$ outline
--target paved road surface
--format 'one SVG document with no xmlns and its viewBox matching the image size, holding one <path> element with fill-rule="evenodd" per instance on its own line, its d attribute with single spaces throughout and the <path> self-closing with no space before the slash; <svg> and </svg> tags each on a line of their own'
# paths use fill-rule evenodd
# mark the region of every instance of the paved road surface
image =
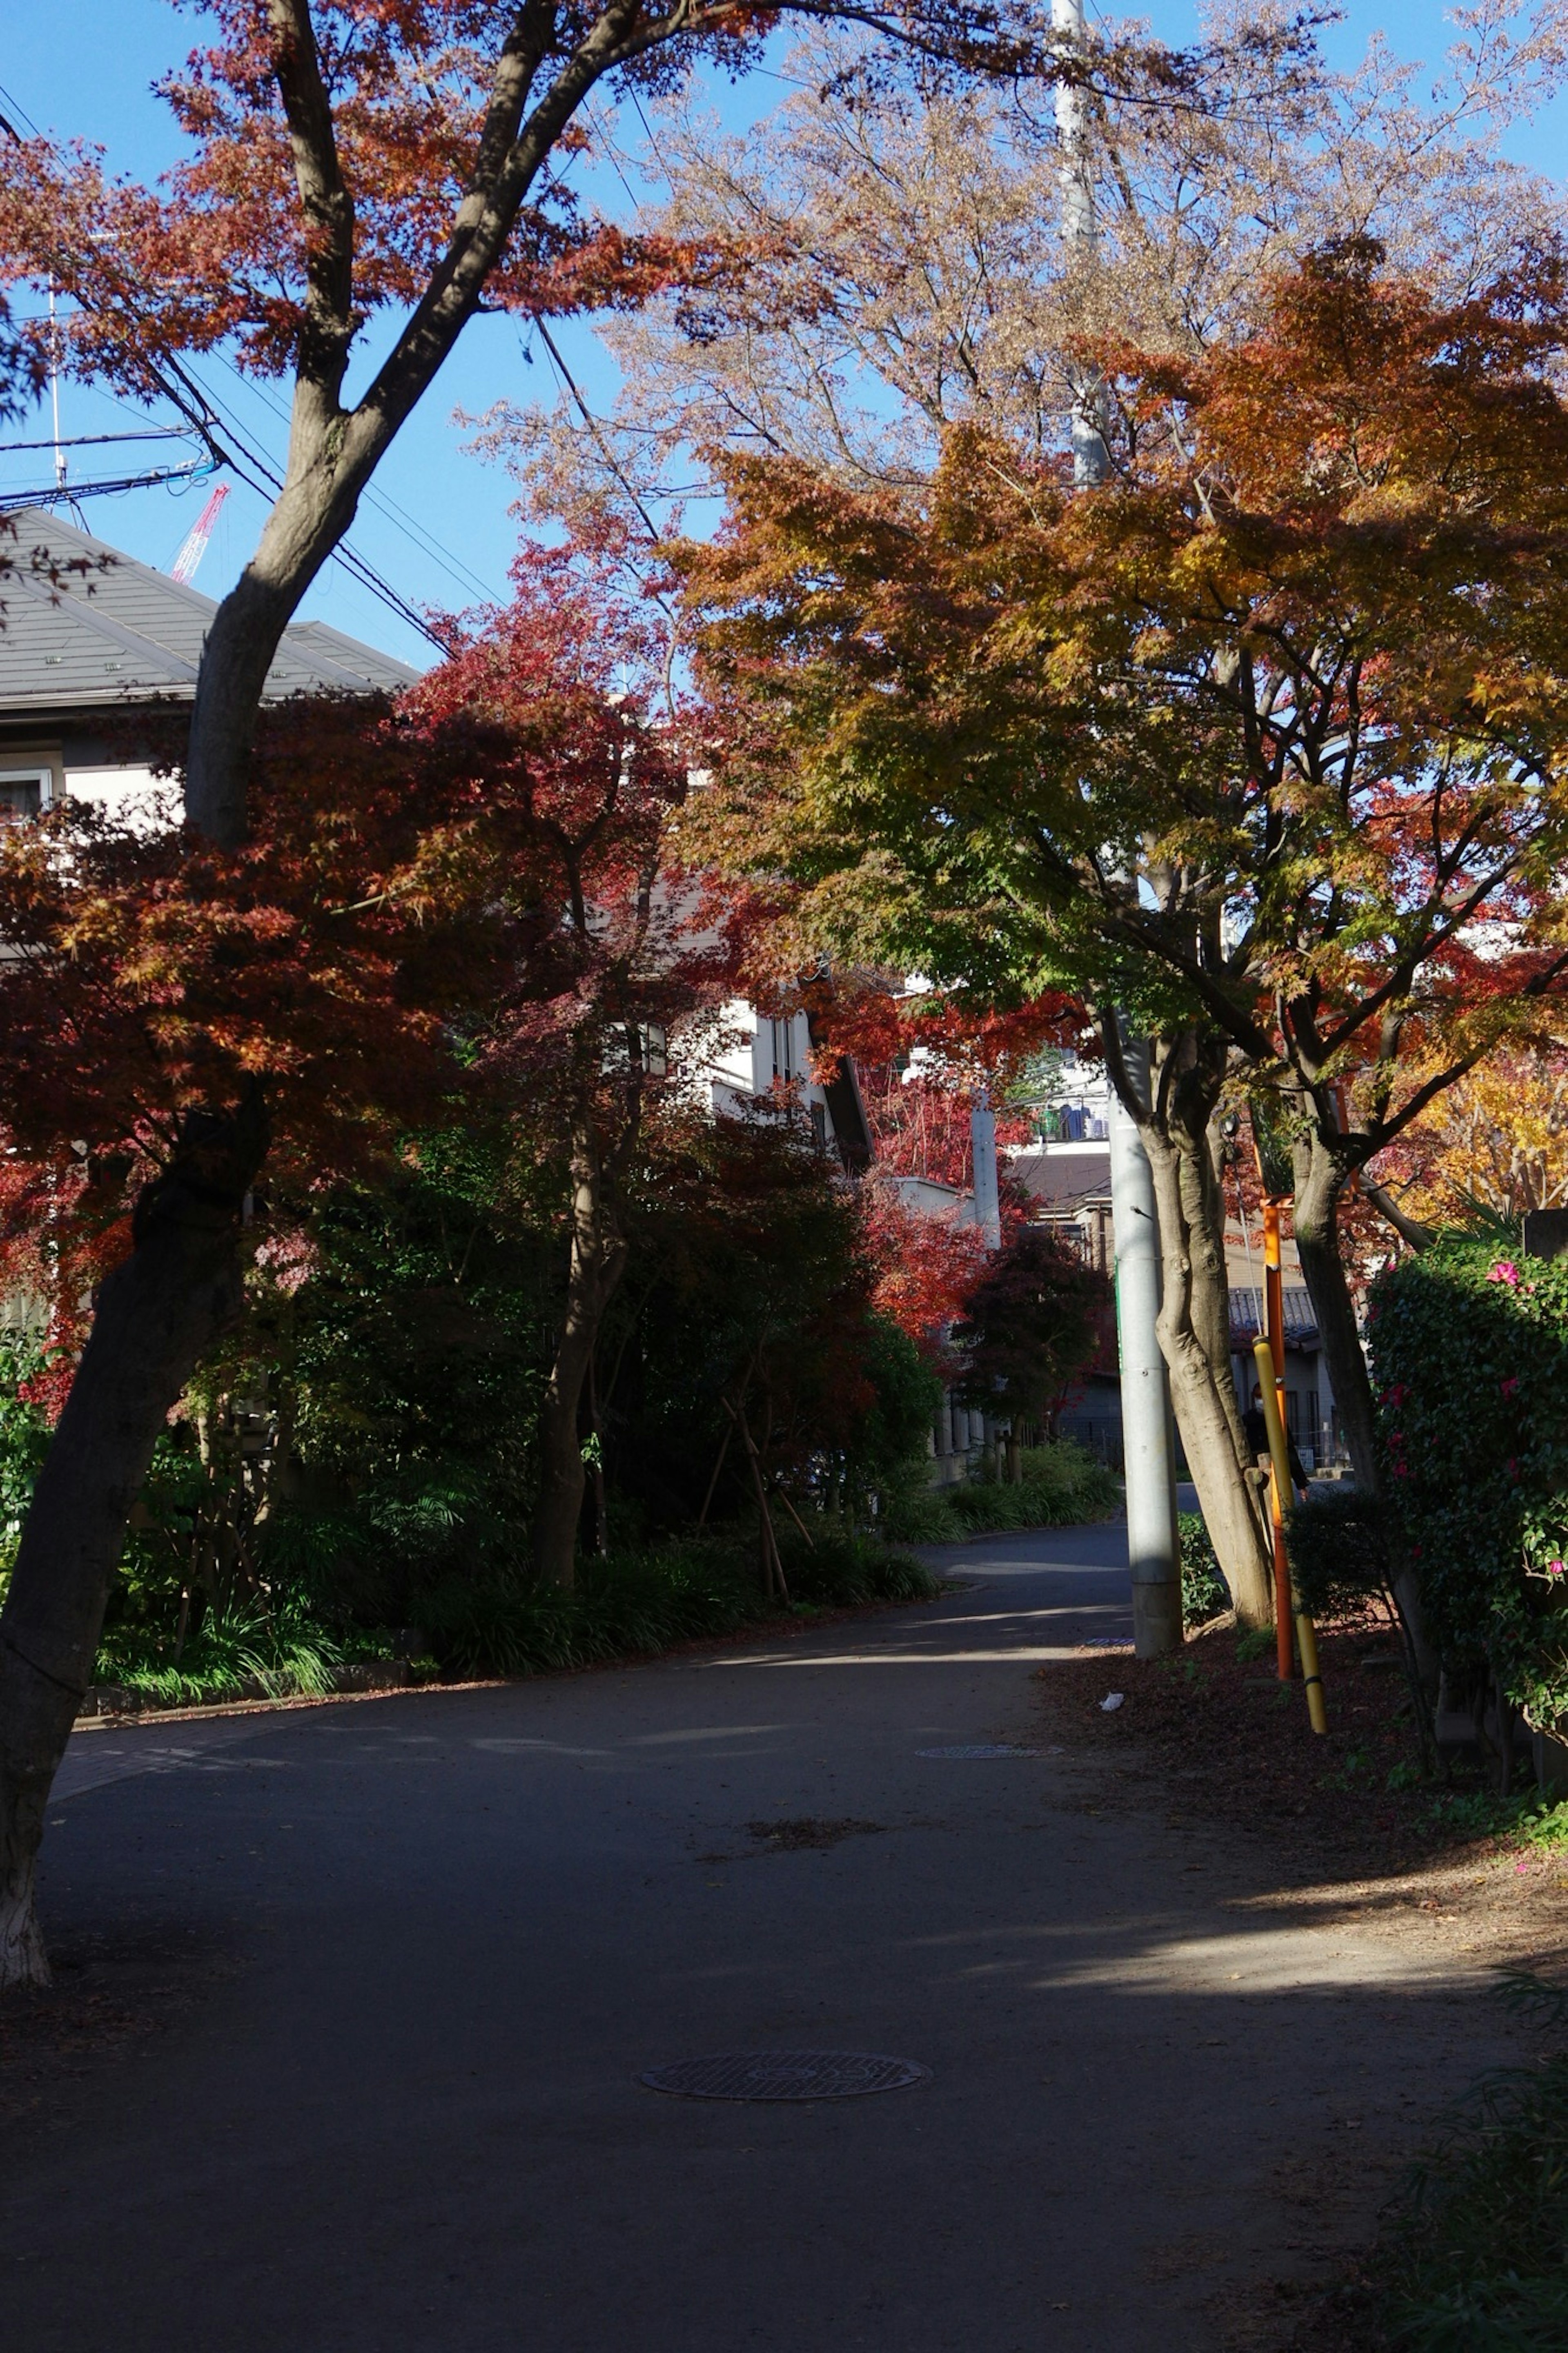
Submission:
<svg viewBox="0 0 1568 2353">
<path fill-rule="evenodd" d="M 1223 2343 L 1209 2299 L 1290 2224 L 1268 2193 L 1279 2167 L 1361 2149 L 1448 2087 L 1484 2051 L 1475 1993 L 1378 1931 L 1228 1902 L 1265 1889 L 1152 1810 L 1096 1812 L 1092 1765 L 1055 1756 L 929 1758 L 924 1749 L 1038 1740 L 1028 1679 L 1035 1662 L 1129 1623 L 1119 1528 L 984 1539 L 944 1558 L 979 1583 L 935 1606 L 632 1670 L 76 1738 L 52 1816 L 46 1916 L 63 1955 L 185 1949 L 222 1957 L 185 2010 L 23 2123 L 7 2157 L 0 2314 L 15 2353 L 1177 2353 Z M 693 2054 L 809 2046 L 894 2053 L 931 2068 L 919 2090 L 854 2101 L 745 2106 L 666 2098 L 637 2085 L 640 2069 Z M 826 1850 L 759 1852 L 748 1823 L 807 1816 L 877 1825 Z"/>
</svg>

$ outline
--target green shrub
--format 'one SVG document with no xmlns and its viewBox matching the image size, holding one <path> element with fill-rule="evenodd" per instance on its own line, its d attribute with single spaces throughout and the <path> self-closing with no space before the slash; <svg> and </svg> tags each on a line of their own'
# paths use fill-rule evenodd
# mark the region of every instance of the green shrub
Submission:
<svg viewBox="0 0 1568 2353">
<path fill-rule="evenodd" d="M 37 1337 L 25 1332 L 0 1333 L 0 1599 L 4 1597 L 36 1476 L 48 1441 L 48 1421 L 42 1409 L 25 1394 L 27 1386 L 44 1368 L 44 1349 Z"/>
<path fill-rule="evenodd" d="M 1568 1262 L 1503 1257 L 1491 1239 L 1455 1235 L 1399 1265 L 1375 1285 L 1370 1309 L 1373 1374 L 1379 1395 L 1379 1434 L 1387 1489 L 1445 1662 L 1460 1672 L 1490 1667 L 1511 1699 L 1547 1718 L 1568 1707 Z"/>
<path fill-rule="evenodd" d="M 929 1474 L 923 1474 L 920 1487 L 894 1490 L 886 1521 L 887 1532 L 900 1542 L 955 1542 L 984 1533 L 1079 1525 L 1109 1518 L 1121 1507 L 1121 1482 L 1075 1440 L 1062 1440 L 1021 1451 L 1021 1480 L 1005 1482 L 989 1472 L 942 1491 L 929 1486 Z"/>
<path fill-rule="evenodd" d="M 731 1534 L 676 1541 L 649 1551 L 591 1560 L 583 1564 L 572 1592 L 542 1590 L 517 1575 L 445 1582 L 422 1600 L 422 1628 L 445 1669 L 455 1673 L 523 1674 L 657 1652 L 681 1641 L 735 1631 L 777 1611 L 762 1594 L 756 1552 Z M 813 1533 L 814 1549 L 795 1532 L 780 1532 L 780 1546 L 795 1607 L 816 1608 L 931 1598 L 937 1588 L 931 1572 L 879 1541 L 828 1526 Z"/>
<path fill-rule="evenodd" d="M 1286 1540 L 1294 1592 L 1301 1607 L 1315 1619 L 1329 1619 L 1385 1589 L 1391 1580 L 1384 1513 L 1376 1501 L 1347 1487 L 1293 1505 L 1286 1519 Z"/>
<path fill-rule="evenodd" d="M 964 1534 L 949 1507 L 946 1492 L 932 1484 L 929 1457 L 915 1457 L 884 1482 L 879 1495 L 879 1527 L 889 1540 L 898 1544 L 939 1544 L 955 1541 Z"/>
<path fill-rule="evenodd" d="M 1178 1526 L 1184 1625 L 1190 1628 L 1205 1623 L 1230 1608 L 1230 1594 L 1220 1571 L 1214 1547 L 1201 1513 L 1179 1513 Z"/>
<path fill-rule="evenodd" d="M 353 1660 L 390 1653 L 390 1643 L 363 1636 L 354 1641 L 314 1620 L 298 1602 L 290 1600 L 273 1612 L 254 1601 L 223 1613 L 209 1612 L 184 1643 L 177 1645 L 171 1632 L 132 1620 L 111 1628 L 100 1646 L 94 1680 L 127 1689 L 157 1706 L 194 1705 L 247 1696 L 292 1697 L 331 1692 L 339 1671 Z"/>
</svg>

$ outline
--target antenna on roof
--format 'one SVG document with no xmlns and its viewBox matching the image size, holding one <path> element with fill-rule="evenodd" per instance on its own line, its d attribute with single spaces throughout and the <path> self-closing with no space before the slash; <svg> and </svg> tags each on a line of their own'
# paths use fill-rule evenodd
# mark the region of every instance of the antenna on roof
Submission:
<svg viewBox="0 0 1568 2353">
<path fill-rule="evenodd" d="M 214 489 L 195 525 L 185 539 L 170 568 L 170 577 L 181 585 L 190 585 L 205 553 L 218 516 L 231 486 L 221 481 Z"/>
<path fill-rule="evenodd" d="M 48 290 L 49 348 L 49 379 L 52 412 L 52 434 L 55 484 L 57 491 L 63 499 L 67 494 L 68 463 L 61 442 L 59 406 L 59 341 L 56 305 L 56 289 L 51 278 Z"/>
</svg>

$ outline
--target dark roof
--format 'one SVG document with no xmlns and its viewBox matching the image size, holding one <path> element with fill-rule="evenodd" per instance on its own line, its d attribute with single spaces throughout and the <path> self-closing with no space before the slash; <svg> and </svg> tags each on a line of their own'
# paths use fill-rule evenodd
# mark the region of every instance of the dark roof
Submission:
<svg viewBox="0 0 1568 2353">
<path fill-rule="evenodd" d="M 1110 1149 L 1100 1152 L 1079 1151 L 1022 1153 L 1008 1157 L 1005 1173 L 1022 1186 L 1049 1213 L 1068 1214 L 1084 1202 L 1109 1199 L 1110 1189 Z"/>
<path fill-rule="evenodd" d="M 164 696 L 193 696 L 204 640 L 217 604 L 42 509 L 27 508 L 16 513 L 17 568 L 5 574 L 4 627 L 0 628 L 0 716 L 68 712 Z M 266 681 L 268 700 L 295 693 L 395 691 L 416 681 L 417 670 L 318 621 L 289 625 Z M 28 565 L 34 551 L 60 575 L 53 584 Z"/>
<path fill-rule="evenodd" d="M 1229 1293 L 1230 1335 L 1233 1345 L 1247 1347 L 1261 1332 L 1263 1322 L 1263 1293 L 1257 1286 L 1233 1286 Z M 1287 1345 L 1315 1345 L 1319 1338 L 1319 1330 L 1308 1291 L 1303 1287 L 1286 1287 L 1282 1294 Z"/>
</svg>

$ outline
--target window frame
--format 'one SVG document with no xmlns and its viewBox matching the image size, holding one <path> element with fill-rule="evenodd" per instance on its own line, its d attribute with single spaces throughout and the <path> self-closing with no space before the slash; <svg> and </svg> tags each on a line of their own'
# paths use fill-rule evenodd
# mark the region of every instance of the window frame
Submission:
<svg viewBox="0 0 1568 2353">
<path fill-rule="evenodd" d="M 37 814 L 40 816 L 55 805 L 57 798 L 57 778 L 53 763 L 47 759 L 10 760 L 0 757 L 0 796 L 10 786 L 21 784 L 37 784 L 40 792 Z M 16 822 L 29 822 L 29 817 L 19 814 Z M 0 824 L 7 821 L 0 817 Z"/>
</svg>

